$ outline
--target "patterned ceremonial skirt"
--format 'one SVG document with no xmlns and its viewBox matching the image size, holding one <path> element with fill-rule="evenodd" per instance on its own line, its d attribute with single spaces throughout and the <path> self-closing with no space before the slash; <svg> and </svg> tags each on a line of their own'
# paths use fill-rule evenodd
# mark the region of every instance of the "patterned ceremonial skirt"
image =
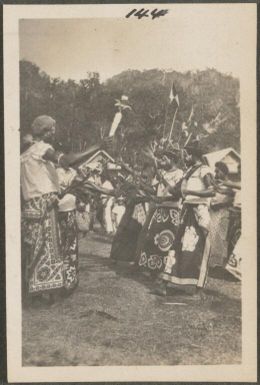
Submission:
<svg viewBox="0 0 260 385">
<path fill-rule="evenodd" d="M 180 210 L 178 202 L 165 202 L 151 208 L 146 221 L 139 238 L 137 249 L 137 262 L 140 268 L 156 273 L 164 271 L 171 259 L 175 254 L 176 242 L 176 238 L 180 220 Z"/>
<path fill-rule="evenodd" d="M 57 194 L 51 193 L 30 200 L 25 203 L 22 214 L 22 262 L 24 274 L 25 289 L 28 294 L 35 294 L 60 288 L 64 286 L 63 259 L 60 244 L 60 233 L 55 202 Z"/>
<path fill-rule="evenodd" d="M 241 265 L 242 261 L 241 244 L 241 209 L 237 208 L 230 209 L 230 223 L 228 231 L 228 253 L 229 257 L 225 266 L 226 270 L 233 275 L 237 279 L 241 280 Z"/>
<path fill-rule="evenodd" d="M 58 213 L 55 203 L 56 199 L 56 194 L 51 193 L 38 198 L 35 198 L 25 203 L 22 215 L 22 256 L 23 278 L 23 287 L 26 292 L 30 294 L 35 294 L 63 288 L 67 292 L 74 289 L 78 283 L 78 243 L 77 230 L 75 216 L 75 211 L 63 212 Z"/>
<path fill-rule="evenodd" d="M 59 218 L 60 229 L 61 239 L 61 250 L 63 257 L 64 286 L 64 289 L 67 291 L 73 290 L 77 287 L 79 279 L 79 273 L 78 250 L 78 238 L 76 218 L 76 213 L 74 209 L 73 211 L 63 212 L 59 212 L 58 216 Z"/>
<path fill-rule="evenodd" d="M 201 204 L 197 205 L 187 204 L 183 208 L 181 222 L 178 231 L 177 238 L 175 244 L 175 249 L 168 259 L 164 270 L 160 276 L 164 280 L 172 284 L 171 286 L 179 288 L 185 286 L 198 287 L 202 287 L 205 285 L 208 268 L 208 262 L 210 254 L 210 244 L 208 232 L 210 219 L 207 205 Z M 169 250 L 170 255 L 171 250 Z"/>
<path fill-rule="evenodd" d="M 228 259 L 227 263 L 225 267 L 226 270 L 239 280 L 241 280 L 241 265 L 242 261 L 241 246 L 241 237 L 240 237 L 237 242 L 231 254 Z"/>
<path fill-rule="evenodd" d="M 227 235 L 229 223 L 229 211 L 226 207 L 214 210 L 212 209 L 210 213 L 211 222 L 210 223 L 210 234 L 211 248 L 210 265 L 215 266 L 217 265 L 222 266 L 226 263 L 228 254 L 228 246 Z"/>
<path fill-rule="evenodd" d="M 117 261 L 134 262 L 135 260 L 137 244 L 140 233 L 145 222 L 146 214 L 143 206 L 140 202 L 138 205 L 126 207 L 126 210 L 122 218 L 116 233 L 113 239 L 111 251 L 110 255 L 111 259 Z"/>
</svg>

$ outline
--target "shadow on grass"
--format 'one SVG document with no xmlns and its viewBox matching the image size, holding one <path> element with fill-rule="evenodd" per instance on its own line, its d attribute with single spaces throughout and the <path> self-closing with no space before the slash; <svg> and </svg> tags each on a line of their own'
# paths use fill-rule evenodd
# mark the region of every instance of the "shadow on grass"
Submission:
<svg viewBox="0 0 260 385">
<path fill-rule="evenodd" d="M 98 242 L 108 244 L 112 244 L 112 238 L 110 236 L 106 235 L 102 234 L 104 235 L 97 233 L 93 233 L 92 236 L 92 240 L 94 240 Z"/>
<path fill-rule="evenodd" d="M 146 276 L 139 270 L 133 269 L 133 266 L 126 262 L 118 262 L 115 264 L 111 258 L 92 253 L 87 255 L 86 262 L 84 262 L 84 253 L 81 252 L 83 258 L 81 258 L 81 264 L 80 268 L 82 272 L 85 271 L 91 271 L 91 272 L 95 271 L 99 272 L 105 269 L 109 270 L 114 273 L 119 277 L 132 279 L 132 280 L 141 284 L 151 290 L 155 289 L 154 288 L 154 282 L 156 277 L 150 277 Z"/>
<path fill-rule="evenodd" d="M 227 281 L 232 282 L 238 282 L 240 281 L 236 278 L 226 270 L 225 269 L 224 267 L 220 266 L 216 266 L 214 267 L 210 267 L 209 270 L 209 276 L 213 278 Z"/>
<path fill-rule="evenodd" d="M 115 273 L 114 279 L 121 278 L 119 277 L 130 279 L 146 287 L 152 294 L 155 287 L 155 282 L 156 276 L 146 276 L 139 270 L 135 270 L 132 266 L 125 262 L 114 263 L 110 258 L 94 254 L 88 255 L 88 261 L 86 264 L 82 264 L 81 270 L 97 271 L 98 272 L 106 270 Z M 219 313 L 227 311 L 234 315 L 241 307 L 241 299 L 230 298 L 229 296 L 220 292 L 216 289 L 216 290 L 204 288 L 199 298 L 179 292 L 165 297 L 154 297 L 161 301 L 176 300 L 180 300 L 184 301 L 189 305 L 198 306 L 198 302 L 201 307 L 205 306 L 209 306 L 212 311 Z M 216 269 L 210 271 L 210 277 L 224 281 L 227 280 L 220 273 L 216 276 Z M 237 280 L 231 279 L 229 273 L 227 281 L 234 282 Z"/>
<path fill-rule="evenodd" d="M 130 271 L 130 266 L 126 263 L 113 264 L 109 256 L 109 248 L 106 242 L 93 241 L 92 236 L 81 243 L 80 264 L 80 284 L 73 297 L 47 309 L 27 311 L 23 312 L 23 364 L 28 366 L 127 365 L 155 365 L 159 363 L 167 365 L 190 364 L 200 364 L 235 363 L 240 360 L 241 312 L 241 302 L 227 295 L 240 287 L 238 285 L 210 278 L 208 288 L 204 289 L 200 299 L 190 296 L 180 296 L 164 297 L 150 296 L 145 287 L 150 291 L 154 289 L 154 278 L 144 276 L 141 272 Z M 226 291 L 220 290 L 221 286 L 227 286 Z"/>
</svg>

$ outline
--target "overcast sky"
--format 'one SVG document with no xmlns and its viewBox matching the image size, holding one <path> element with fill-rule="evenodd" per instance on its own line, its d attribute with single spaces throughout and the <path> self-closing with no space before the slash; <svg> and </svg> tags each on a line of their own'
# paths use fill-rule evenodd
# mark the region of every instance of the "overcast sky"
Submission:
<svg viewBox="0 0 260 385">
<path fill-rule="evenodd" d="M 241 43 L 246 32 L 236 18 L 228 12 L 220 11 L 209 14 L 201 12 L 183 13 L 183 17 L 173 18 L 162 17 L 153 21 L 149 20 L 104 18 L 80 19 L 52 19 L 20 20 L 20 58 L 32 61 L 51 76 L 66 79 L 71 78 L 77 80 L 84 78 L 88 71 L 96 71 L 100 73 L 102 81 L 128 68 L 141 70 L 150 68 L 173 69 L 179 71 L 214 68 L 222 72 L 239 76 L 239 69 L 241 59 L 245 54 L 242 50 L 243 44 Z"/>
</svg>

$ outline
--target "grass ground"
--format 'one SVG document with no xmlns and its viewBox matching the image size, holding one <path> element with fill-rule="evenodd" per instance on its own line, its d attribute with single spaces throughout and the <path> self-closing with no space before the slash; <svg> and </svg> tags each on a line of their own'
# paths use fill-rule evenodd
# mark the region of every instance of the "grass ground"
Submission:
<svg viewBox="0 0 260 385">
<path fill-rule="evenodd" d="M 51 306 L 37 309 L 33 308 L 23 309 L 23 365 L 28 366 L 115 365 L 159 365 L 200 364 L 235 364 L 241 361 L 241 316 L 240 283 L 209 277 L 207 286 L 200 299 L 191 297 L 176 296 L 163 298 L 152 295 L 153 281 L 144 275 L 130 273 L 126 266 L 122 265 L 114 267 L 108 259 L 111 245 L 108 239 L 92 233 L 80 242 L 80 284 L 76 291 L 68 298 Z"/>
</svg>

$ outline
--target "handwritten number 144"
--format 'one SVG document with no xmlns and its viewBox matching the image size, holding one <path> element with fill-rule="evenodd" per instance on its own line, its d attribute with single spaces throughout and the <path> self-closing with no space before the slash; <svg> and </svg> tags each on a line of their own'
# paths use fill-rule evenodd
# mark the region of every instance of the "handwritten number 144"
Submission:
<svg viewBox="0 0 260 385">
<path fill-rule="evenodd" d="M 155 9 L 150 12 L 150 10 L 142 8 L 141 10 L 134 9 L 127 14 L 126 17 L 127 18 L 134 16 L 140 19 L 144 17 L 148 17 L 151 16 L 152 18 L 153 19 L 163 16 L 168 13 L 168 10 L 161 10 Z"/>
</svg>

